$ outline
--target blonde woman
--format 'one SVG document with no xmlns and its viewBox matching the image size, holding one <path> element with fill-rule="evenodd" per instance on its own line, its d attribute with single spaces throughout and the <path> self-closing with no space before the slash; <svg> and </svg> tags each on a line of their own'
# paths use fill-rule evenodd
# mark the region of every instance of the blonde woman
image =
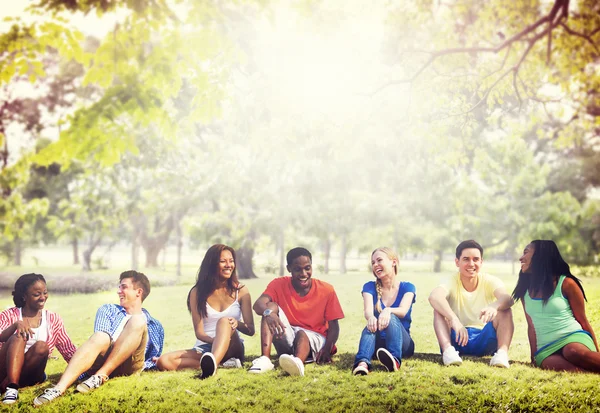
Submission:
<svg viewBox="0 0 600 413">
<path fill-rule="evenodd" d="M 371 361 L 376 350 L 378 359 L 388 371 L 397 371 L 400 367 L 402 358 L 412 356 L 414 352 L 414 343 L 409 334 L 410 330 L 412 306 L 416 297 L 416 288 L 412 283 L 401 281 L 397 277 L 399 262 L 397 254 L 389 248 L 385 247 L 374 250 L 371 256 L 371 267 L 376 280 L 365 283 L 362 290 L 364 305 L 364 315 L 367 322 L 361 336 L 358 352 L 355 358 L 353 370 L 354 375 L 367 375 L 371 367 Z"/>
</svg>

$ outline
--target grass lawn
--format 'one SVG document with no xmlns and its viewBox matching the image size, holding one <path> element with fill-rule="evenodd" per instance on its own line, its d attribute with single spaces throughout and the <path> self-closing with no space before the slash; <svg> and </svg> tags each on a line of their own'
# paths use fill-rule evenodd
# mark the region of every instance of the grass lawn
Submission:
<svg viewBox="0 0 600 413">
<path fill-rule="evenodd" d="M 512 367 L 507 370 L 488 367 L 489 358 L 477 359 L 465 358 L 461 367 L 443 367 L 432 325 L 432 313 L 426 297 L 442 276 L 427 271 L 425 265 L 405 263 L 400 274 L 402 279 L 413 282 L 417 288 L 417 301 L 413 309 L 412 336 L 416 344 L 416 356 L 405 360 L 399 373 L 388 373 L 375 361 L 373 373 L 365 377 L 353 377 L 350 372 L 361 331 L 364 326 L 360 291 L 363 283 L 373 278 L 367 271 L 341 275 L 315 276 L 331 283 L 335 286 L 346 316 L 340 323 L 341 332 L 334 364 L 326 366 L 307 365 L 305 377 L 288 377 L 279 368 L 262 375 L 252 375 L 245 372 L 251 360 L 259 354 L 259 334 L 245 339 L 247 357 L 244 369 L 220 369 L 215 377 L 202 381 L 195 379 L 197 372 L 150 372 L 134 377 L 112 379 L 99 390 L 89 395 L 75 394 L 73 386 L 61 399 L 40 409 L 46 411 L 102 412 L 227 411 L 286 411 L 315 412 L 361 411 L 374 412 L 399 411 L 547 411 L 600 410 L 600 375 L 546 372 L 530 367 L 526 327 L 521 304 L 514 307 L 516 331 L 510 353 Z M 166 335 L 165 351 L 192 347 L 194 341 L 191 318 L 186 309 L 187 293 L 193 282 L 193 275 L 187 275 L 181 285 L 155 287 L 144 306 L 163 323 Z M 47 308 L 62 315 L 69 333 L 76 345 L 81 344 L 92 332 L 95 311 L 103 303 L 116 302 L 116 291 L 50 297 Z M 66 364 L 61 358 L 49 360 L 47 370 L 49 381 L 39 386 L 21 390 L 19 403 L 0 410 L 31 411 L 33 398 L 44 388 L 57 381 Z M 583 280 L 588 297 L 587 312 L 593 326 L 600 331 L 600 279 Z M 510 274 L 510 263 L 486 263 L 485 270 L 502 278 L 511 290 L 517 278 Z M 258 297 L 271 278 L 260 278 L 246 281 L 254 300 Z M 10 297 L 0 298 L 0 309 L 12 305 Z M 255 317 L 256 326 L 261 319 Z"/>
</svg>

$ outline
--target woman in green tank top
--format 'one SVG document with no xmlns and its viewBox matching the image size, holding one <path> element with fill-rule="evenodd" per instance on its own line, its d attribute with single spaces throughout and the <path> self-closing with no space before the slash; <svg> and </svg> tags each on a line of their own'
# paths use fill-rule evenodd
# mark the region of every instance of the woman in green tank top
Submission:
<svg viewBox="0 0 600 413">
<path fill-rule="evenodd" d="M 585 314 L 585 293 L 579 280 L 571 274 L 569 265 L 563 259 L 555 243 L 550 240 L 536 240 L 528 244 L 520 260 L 521 268 L 517 284 L 512 294 L 515 301 L 521 300 L 527 321 L 532 363 L 541 368 L 562 371 L 579 371 L 600 372 L 600 354 L 595 334 Z"/>
</svg>

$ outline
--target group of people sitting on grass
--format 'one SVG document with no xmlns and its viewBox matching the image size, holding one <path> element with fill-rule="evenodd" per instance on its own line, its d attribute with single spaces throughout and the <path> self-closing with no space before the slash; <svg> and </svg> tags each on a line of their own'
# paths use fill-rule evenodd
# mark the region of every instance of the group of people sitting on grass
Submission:
<svg viewBox="0 0 600 413">
<path fill-rule="evenodd" d="M 136 271 L 122 272 L 118 287 L 119 304 L 105 304 L 97 310 L 93 335 L 76 349 L 66 332 L 60 315 L 44 309 L 48 296 L 45 279 L 40 274 L 25 274 L 16 281 L 13 296 L 15 306 L 0 313 L 0 386 L 4 392 L 2 403 L 9 404 L 17 401 L 19 388 L 43 382 L 47 378 L 44 372 L 49 355 L 56 346 L 68 365 L 57 383 L 34 399 L 34 405 L 39 406 L 57 399 L 78 379 L 77 392 L 87 393 L 101 386 L 111 377 L 136 374 L 147 369 L 169 370 L 198 369 L 202 379 L 214 376 L 219 366 L 241 367 L 244 359 L 244 343 L 239 333 L 251 336 L 255 333 L 252 309 L 260 316 L 261 356 L 252 361 L 249 373 L 262 373 L 272 370 L 271 349 L 273 344 L 279 356 L 278 365 L 291 376 L 303 376 L 305 362 L 330 363 L 337 350 L 336 345 L 340 330 L 338 322 L 344 315 L 333 285 L 312 277 L 312 255 L 306 248 L 294 248 L 287 253 L 287 269 L 292 276 L 273 279 L 253 305 L 248 289 L 237 280 L 235 250 L 220 243 L 209 248 L 199 269 L 196 282 L 188 294 L 187 305 L 191 314 L 196 340 L 195 347 L 162 354 L 164 335 L 163 326 L 141 306 L 151 290 L 146 275 Z M 433 323 L 444 365 L 461 365 L 461 355 L 483 356 L 491 354 L 490 365 L 509 368 L 508 352 L 514 329 L 511 307 L 516 299 L 522 302 L 527 321 L 532 363 L 541 368 L 566 371 L 600 371 L 600 355 L 595 335 L 585 313 L 585 293 L 579 280 L 573 276 L 554 242 L 537 240 L 527 245 L 522 256 L 518 281 L 511 297 L 499 278 L 480 272 L 484 250 L 475 240 L 460 242 L 456 250 L 457 273 L 444 281 L 431 292 L 428 300 L 433 308 Z M 378 248 L 371 255 L 371 266 L 375 281 L 366 282 L 362 289 L 365 324 L 352 370 L 353 375 L 368 375 L 376 357 L 388 372 L 399 370 L 403 359 L 413 355 L 415 348 L 410 331 L 416 288 L 412 283 L 400 280 L 398 255 L 389 248 Z"/>
</svg>

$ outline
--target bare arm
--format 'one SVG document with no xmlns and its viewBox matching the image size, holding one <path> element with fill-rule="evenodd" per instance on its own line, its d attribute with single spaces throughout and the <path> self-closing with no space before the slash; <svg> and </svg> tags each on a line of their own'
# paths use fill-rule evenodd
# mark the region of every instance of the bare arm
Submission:
<svg viewBox="0 0 600 413">
<path fill-rule="evenodd" d="M 263 294 L 256 300 L 253 306 L 254 310 L 257 314 L 262 316 L 265 310 L 268 308 L 273 312 L 268 316 L 264 316 L 263 319 L 267 324 L 269 329 L 274 337 L 282 337 L 285 330 L 285 325 L 281 321 L 279 317 L 279 307 L 272 299 L 269 295 Z"/>
<path fill-rule="evenodd" d="M 525 304 L 523 300 L 521 300 L 526 318 L 528 326 L 528 338 L 530 346 L 530 355 L 531 363 L 535 365 L 535 353 L 537 350 L 537 340 L 535 330 L 533 323 L 531 319 L 525 310 Z"/>
<path fill-rule="evenodd" d="M 494 290 L 494 296 L 496 297 L 496 301 L 492 302 L 487 306 L 482 309 L 480 313 L 480 318 L 483 323 L 486 323 L 494 320 L 496 316 L 498 311 L 502 311 L 507 309 L 511 307 L 514 303 L 514 301 L 510 295 L 509 295 L 504 287 L 501 287 Z"/>
<path fill-rule="evenodd" d="M 406 292 L 403 296 L 401 301 L 399 307 L 386 307 L 380 314 L 378 320 L 378 326 L 379 330 L 383 330 L 388 327 L 390 319 L 390 315 L 392 314 L 396 315 L 400 319 L 404 317 L 410 308 L 411 305 L 414 298 L 414 293 L 410 292 Z"/>
<path fill-rule="evenodd" d="M 195 286 L 190 293 L 190 305 L 192 317 L 192 320 L 196 338 L 206 343 L 213 343 L 213 338 L 208 336 L 204 331 L 203 322 L 201 314 L 197 311 L 197 290 Z"/>
<path fill-rule="evenodd" d="M 377 319 L 374 314 L 373 297 L 371 293 L 363 292 L 364 316 L 367 321 L 367 329 L 373 333 L 377 331 Z"/>
<path fill-rule="evenodd" d="M 337 340 L 339 336 L 339 325 L 338 320 L 329 320 L 328 323 L 328 329 L 325 342 L 321 350 L 316 354 L 315 359 L 317 363 L 331 363 L 331 351 Z"/>
<path fill-rule="evenodd" d="M 575 281 L 567 277 L 564 281 L 562 287 L 562 293 L 569 302 L 572 311 L 575 318 L 579 323 L 584 331 L 589 332 L 594 342 L 597 351 L 599 351 L 598 344 L 595 334 L 587 318 L 585 311 L 585 300 L 583 296 L 583 293 Z"/>
<path fill-rule="evenodd" d="M 448 295 L 447 291 L 443 287 L 437 286 L 431 293 L 429 297 L 429 301 L 434 310 L 436 311 L 449 321 L 452 329 L 456 334 L 455 338 L 457 343 L 462 346 L 466 345 L 468 342 L 468 332 L 450 306 L 447 299 Z"/>
<path fill-rule="evenodd" d="M 247 287 L 245 286 L 240 289 L 239 294 L 239 298 L 242 314 L 243 322 L 241 321 L 238 322 L 237 329 L 244 334 L 249 336 L 253 336 L 255 332 L 254 322 L 251 305 L 251 299 L 250 294 Z"/>
</svg>

